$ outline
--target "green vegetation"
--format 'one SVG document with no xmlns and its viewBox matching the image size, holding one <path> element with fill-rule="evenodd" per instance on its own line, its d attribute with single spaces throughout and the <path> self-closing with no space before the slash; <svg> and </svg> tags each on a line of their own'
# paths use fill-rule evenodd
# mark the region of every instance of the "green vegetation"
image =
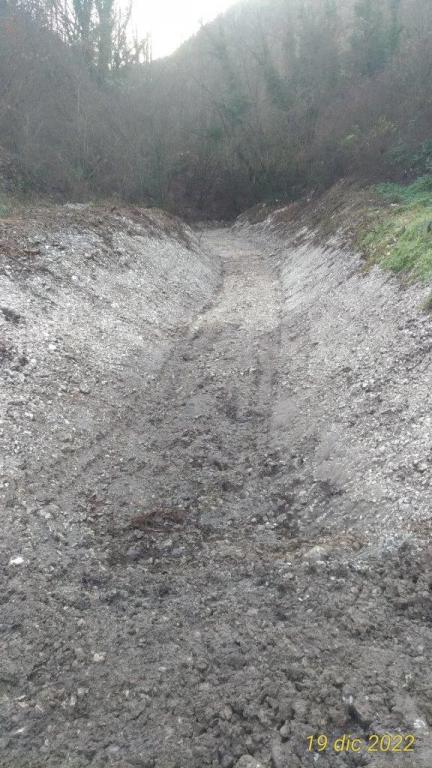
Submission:
<svg viewBox="0 0 432 768">
<path fill-rule="evenodd" d="M 408 186 L 402 186 L 395 184 L 383 184 L 376 187 L 377 192 L 389 205 L 380 211 L 376 220 L 360 238 L 360 244 L 370 264 L 377 263 L 395 273 L 406 275 L 408 279 L 429 282 L 432 278 L 432 176 L 424 176 Z"/>
<path fill-rule="evenodd" d="M 224 15 L 205 26 L 169 58 L 152 62 L 150 40 L 137 40 L 131 29 L 130 3 L 123 0 L 0 0 L 0 158 L 4 154 L 8 179 L 20 175 L 28 193 L 45 194 L 56 199 L 83 200 L 114 196 L 121 200 L 162 207 L 189 218 L 227 219 L 263 201 L 301 199 L 306 193 L 327 189 L 343 178 L 370 184 L 432 174 L 430 73 L 432 66 L 432 3 L 428 0 L 251 0 L 235 3 Z"/>
<path fill-rule="evenodd" d="M 389 202 L 400 203 L 411 205 L 421 205 L 430 206 L 432 202 L 432 176 L 424 176 L 419 178 L 413 183 L 408 186 L 402 186 L 398 184 L 391 183 L 381 184 L 376 187 L 377 192 Z"/>
</svg>

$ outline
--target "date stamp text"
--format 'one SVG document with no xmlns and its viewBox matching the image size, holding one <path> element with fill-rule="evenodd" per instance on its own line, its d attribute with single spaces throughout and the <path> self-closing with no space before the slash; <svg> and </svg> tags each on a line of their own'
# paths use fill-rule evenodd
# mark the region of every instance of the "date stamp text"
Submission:
<svg viewBox="0 0 432 768">
<path fill-rule="evenodd" d="M 344 734 L 334 739 L 330 739 L 324 734 L 314 735 L 307 737 L 307 748 L 309 752 L 323 752 L 329 750 L 338 753 L 345 753 L 349 752 L 354 753 L 364 752 L 371 753 L 402 753 L 413 752 L 415 748 L 415 736 L 411 734 L 372 734 L 364 739 L 348 734 Z"/>
</svg>

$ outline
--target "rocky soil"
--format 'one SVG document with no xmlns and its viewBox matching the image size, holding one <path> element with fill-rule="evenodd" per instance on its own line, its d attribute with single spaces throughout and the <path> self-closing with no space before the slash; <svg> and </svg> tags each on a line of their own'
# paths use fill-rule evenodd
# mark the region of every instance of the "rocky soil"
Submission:
<svg viewBox="0 0 432 768">
<path fill-rule="evenodd" d="M 283 768 L 365 766 L 431 768 L 432 707 L 431 382 L 432 324 L 420 311 L 421 289 L 403 289 L 377 271 L 363 275 L 358 258 L 335 243 L 319 248 L 304 232 L 288 240 L 275 235 L 269 223 L 196 235 L 161 214 L 69 208 L 4 223 L 1 230 L 0 319 L 2 397 L 2 502 L 0 664 L 1 768 L 101 768 L 107 766 L 154 768 Z M 414 734 L 413 752 L 367 752 L 369 735 Z M 330 747 L 343 733 L 363 739 L 361 751 L 336 752 Z M 327 735 L 330 749 L 308 751 L 308 736 Z"/>
</svg>

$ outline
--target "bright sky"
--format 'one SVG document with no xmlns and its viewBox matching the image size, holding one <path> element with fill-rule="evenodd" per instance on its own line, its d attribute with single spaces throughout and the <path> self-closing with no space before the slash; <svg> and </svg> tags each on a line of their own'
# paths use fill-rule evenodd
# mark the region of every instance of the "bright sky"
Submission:
<svg viewBox="0 0 432 768">
<path fill-rule="evenodd" d="M 151 33 L 153 46 L 153 58 L 158 58 L 170 54 L 183 42 L 199 29 L 200 21 L 208 22 L 234 4 L 234 0 L 134 0 L 134 6 L 133 19 L 139 33 L 143 34 L 147 31 Z"/>
</svg>

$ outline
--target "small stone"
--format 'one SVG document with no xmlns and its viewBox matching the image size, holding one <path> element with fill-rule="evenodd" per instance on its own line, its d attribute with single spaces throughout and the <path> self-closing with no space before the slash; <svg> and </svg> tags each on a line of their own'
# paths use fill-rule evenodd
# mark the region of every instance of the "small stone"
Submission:
<svg viewBox="0 0 432 768">
<path fill-rule="evenodd" d="M 271 764 L 272 768 L 300 768 L 300 762 L 290 749 L 287 743 L 283 744 L 277 741 L 272 744 L 271 753 Z"/>
<path fill-rule="evenodd" d="M 10 558 L 9 563 L 9 565 L 18 566 L 24 564 L 24 557 L 18 555 Z"/>
<path fill-rule="evenodd" d="M 316 546 L 305 552 L 302 558 L 311 562 L 321 562 L 329 558 L 329 552 L 327 548 L 319 546 Z"/>
<path fill-rule="evenodd" d="M 242 755 L 235 765 L 235 768 L 264 768 L 263 764 L 250 755 Z"/>
<path fill-rule="evenodd" d="M 368 728 L 374 719 L 375 714 L 370 704 L 366 699 L 362 700 L 355 699 L 350 696 L 347 702 L 347 706 L 348 714 L 365 729 Z"/>
<path fill-rule="evenodd" d="M 416 718 L 413 723 L 413 726 L 414 730 L 423 732 L 428 733 L 429 731 L 428 727 L 425 721 L 421 718 Z"/>
<path fill-rule="evenodd" d="M 302 699 L 298 699 L 293 704 L 293 708 L 295 715 L 296 719 L 299 720 L 305 721 L 306 715 L 308 711 L 308 702 Z"/>
<path fill-rule="evenodd" d="M 225 705 L 221 711 L 220 716 L 224 719 L 228 721 L 231 720 L 233 714 L 232 709 L 229 705 Z"/>
<path fill-rule="evenodd" d="M 106 654 L 104 653 L 99 653 L 95 652 L 93 656 L 93 661 L 96 663 L 102 663 L 104 662 L 106 658 Z"/>
<path fill-rule="evenodd" d="M 220 764 L 221 768 L 231 768 L 234 764 L 235 758 L 229 753 L 224 753 L 220 758 Z"/>
<path fill-rule="evenodd" d="M 271 752 L 272 768 L 286 768 L 285 757 L 283 751 L 282 745 L 276 741 L 272 746 Z"/>
<path fill-rule="evenodd" d="M 293 718 L 293 711 L 294 713 L 292 702 L 288 699 L 281 699 L 278 704 L 278 713 L 280 717 L 280 720 L 289 721 Z"/>
<path fill-rule="evenodd" d="M 0 662 L 0 681 L 3 682 L 15 684 L 19 681 L 20 676 L 20 672 L 19 668 L 17 664 L 11 661 L 5 660 Z"/>
<path fill-rule="evenodd" d="M 132 561 L 136 561 L 140 559 L 143 555 L 143 551 L 142 548 L 135 546 L 131 546 L 127 551 L 126 556 L 128 560 Z"/>
</svg>

